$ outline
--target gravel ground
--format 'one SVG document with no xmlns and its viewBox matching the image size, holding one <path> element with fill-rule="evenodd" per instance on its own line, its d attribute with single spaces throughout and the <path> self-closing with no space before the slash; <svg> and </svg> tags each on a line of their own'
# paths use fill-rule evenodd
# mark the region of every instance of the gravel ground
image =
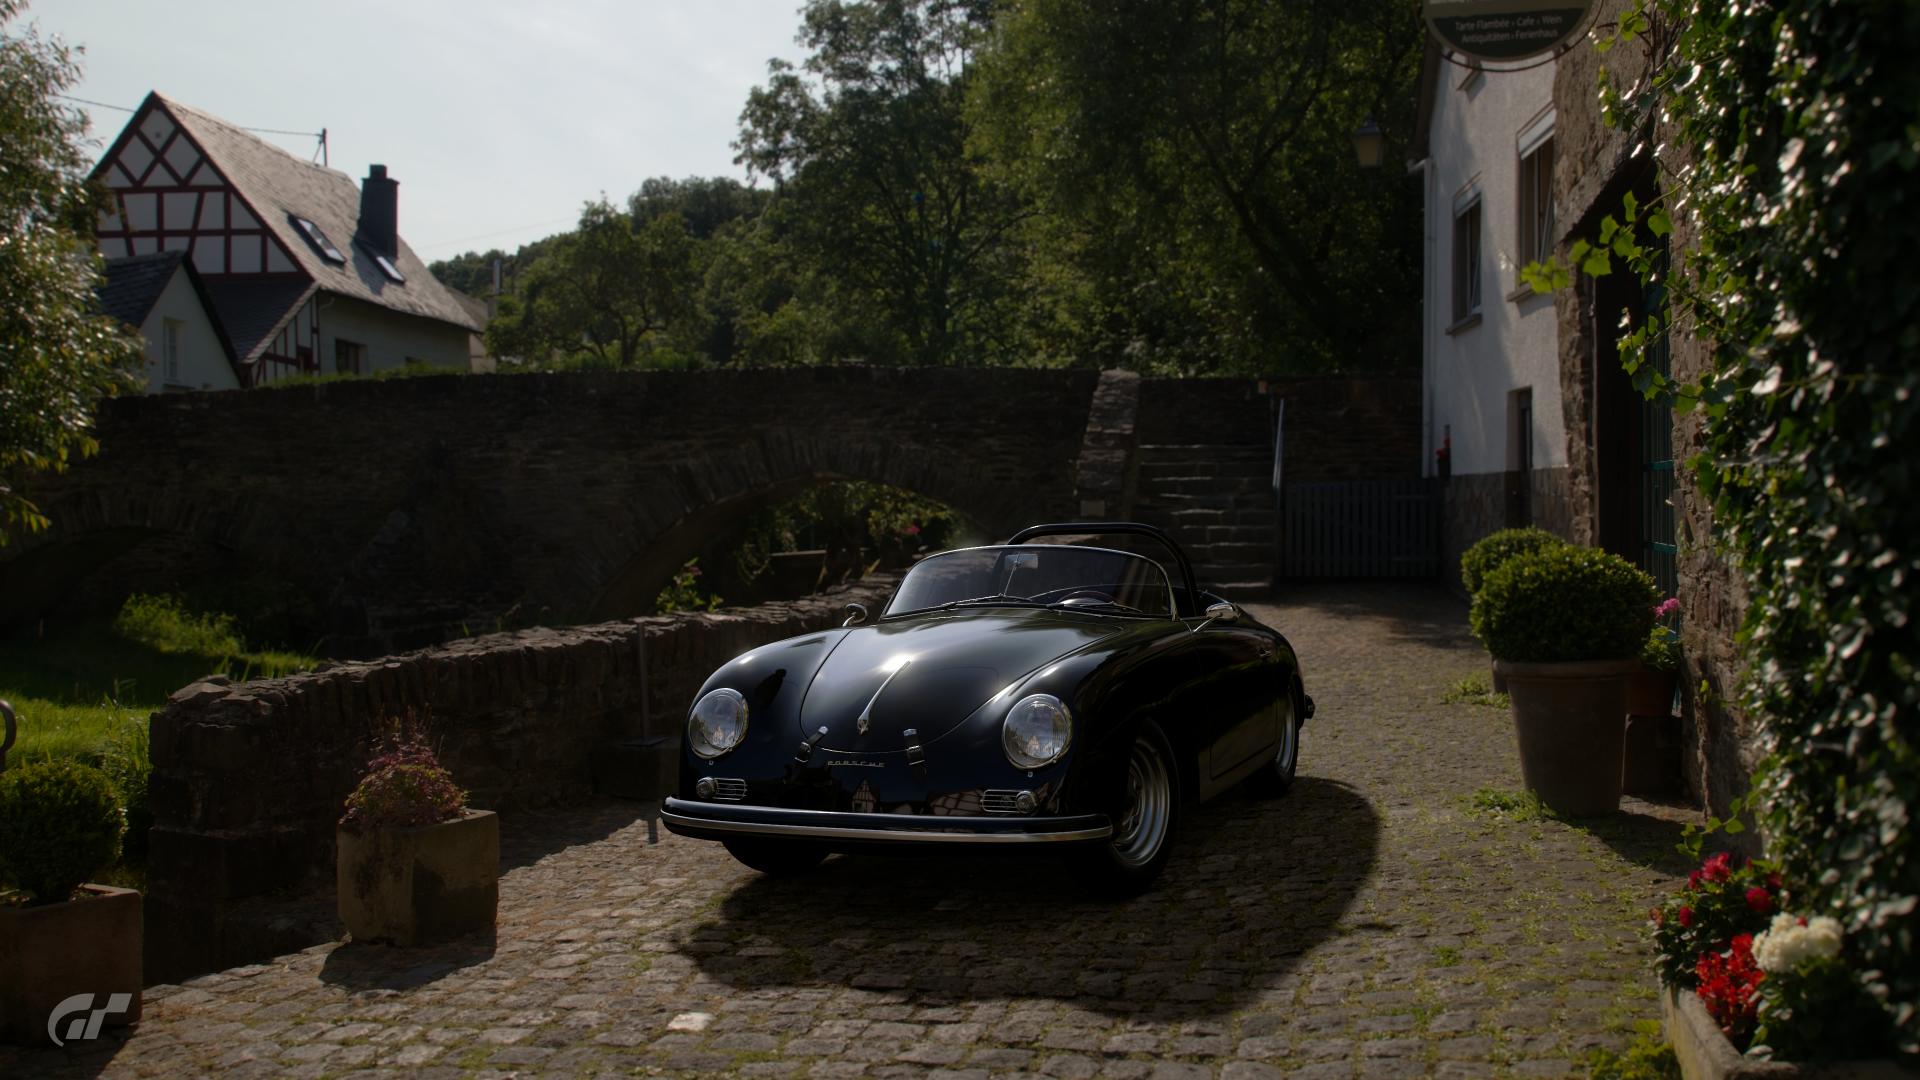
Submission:
<svg viewBox="0 0 1920 1080">
<path fill-rule="evenodd" d="M 1280 1077 L 1582 1075 L 1590 1048 L 1624 1046 L 1633 1021 L 1656 1016 L 1655 983 L 1641 931 L 1645 912 L 1685 871 L 1672 848 L 1692 811 L 1628 800 L 1619 816 L 1580 826 L 1476 810 L 1475 791 L 1519 789 L 1509 716 L 1501 709 L 1440 702 L 1447 685 L 1487 669 L 1457 600 L 1432 587 L 1373 584 L 1292 589 L 1253 612 L 1295 642 L 1319 713 L 1305 730 L 1300 781 L 1284 800 L 1232 794 L 1187 814 L 1173 859 L 1155 891 L 1119 907 L 1085 900 L 1064 868 L 1040 858 L 835 858 L 809 878 L 774 881 L 737 867 L 718 846 L 663 834 L 654 846 L 637 804 L 606 801 L 560 813 L 516 815 L 507 822 L 497 937 L 416 951 L 338 943 L 147 992 L 144 1022 L 63 1051 L 0 1050 L 0 1075 L 446 1076 L 563 1075 Z"/>
</svg>

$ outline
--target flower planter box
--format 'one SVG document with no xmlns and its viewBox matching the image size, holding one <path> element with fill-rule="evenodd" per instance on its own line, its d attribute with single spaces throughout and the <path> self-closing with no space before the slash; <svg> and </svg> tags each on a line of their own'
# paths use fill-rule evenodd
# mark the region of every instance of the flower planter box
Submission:
<svg viewBox="0 0 1920 1080">
<path fill-rule="evenodd" d="M 1664 988 L 1662 999 L 1667 1036 L 1674 1048 L 1685 1080 L 1910 1080 L 1919 1075 L 1890 1061 L 1788 1063 L 1749 1058 L 1737 1051 L 1712 1020 L 1698 996 L 1691 991 Z"/>
<path fill-rule="evenodd" d="M 441 942 L 494 927 L 497 909 L 499 856 L 499 819 L 493 812 L 468 810 L 458 819 L 416 828 L 375 829 L 360 833 L 338 830 L 337 891 L 340 917 L 357 942 L 382 942 L 405 946 Z"/>
<path fill-rule="evenodd" d="M 1626 707 L 1626 677 L 1639 666 L 1637 660 L 1524 663 L 1496 660 L 1496 668 L 1507 680 L 1524 784 L 1552 809 L 1571 816 L 1593 816 L 1617 811 L 1622 792 Z"/>
<path fill-rule="evenodd" d="M 20 908 L 0 906 L 0 1042 L 21 1045 L 50 1045 L 49 1022 L 55 1009 L 77 994 L 94 995 L 87 1007 L 72 1012 L 56 1028 L 61 1042 L 71 1044 L 70 1033 L 84 1039 L 94 1009 L 106 1010 L 115 994 L 130 995 L 125 1009 L 101 1014 L 104 1026 L 127 1026 L 140 1020 L 142 980 L 142 897 L 138 891 L 89 883 L 81 887 L 84 897 L 60 903 Z M 82 1032 L 69 1032 L 74 1019 L 82 1022 Z"/>
</svg>

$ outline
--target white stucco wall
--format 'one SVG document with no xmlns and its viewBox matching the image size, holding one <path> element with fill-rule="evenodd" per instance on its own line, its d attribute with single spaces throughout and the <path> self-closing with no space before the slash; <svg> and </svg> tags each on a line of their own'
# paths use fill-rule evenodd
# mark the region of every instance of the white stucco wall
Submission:
<svg viewBox="0 0 1920 1080">
<path fill-rule="evenodd" d="M 157 393 L 172 391 L 238 389 L 239 382 L 211 320 L 184 269 L 176 269 L 140 328 L 146 342 L 144 371 L 147 393 Z M 181 322 L 178 377 L 167 378 L 164 361 L 164 341 L 165 323 L 169 318 Z"/>
<path fill-rule="evenodd" d="M 1520 232 L 1518 206 L 1521 136 L 1537 134 L 1541 120 L 1550 118 L 1555 64 L 1519 72 L 1478 74 L 1463 82 L 1466 71 L 1449 63 L 1440 65 L 1425 174 L 1426 207 L 1423 363 L 1427 394 L 1427 471 L 1434 471 L 1434 452 L 1450 428 L 1452 470 L 1456 475 L 1505 471 L 1510 466 L 1509 394 L 1516 389 L 1532 388 L 1532 464 L 1535 469 L 1563 467 L 1567 461 L 1552 297 L 1527 293 L 1518 276 Z M 1477 186 L 1481 201 L 1481 304 L 1478 324 L 1457 326 L 1453 315 L 1454 214 L 1462 194 Z"/>
<path fill-rule="evenodd" d="M 335 341 L 343 339 L 365 346 L 366 362 L 362 375 L 404 366 L 409 356 L 431 365 L 464 371 L 469 368 L 470 330 L 434 320 L 403 314 L 345 296 L 324 293 L 319 299 L 317 315 L 320 335 L 320 348 L 317 355 L 321 375 L 335 373 Z"/>
</svg>

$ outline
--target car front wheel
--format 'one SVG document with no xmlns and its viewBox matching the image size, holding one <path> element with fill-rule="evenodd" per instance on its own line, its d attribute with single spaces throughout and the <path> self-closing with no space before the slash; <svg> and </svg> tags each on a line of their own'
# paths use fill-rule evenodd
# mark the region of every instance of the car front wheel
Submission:
<svg viewBox="0 0 1920 1080">
<path fill-rule="evenodd" d="M 752 869 L 771 876 L 794 876 L 811 871 L 825 859 L 827 851 L 805 843 L 740 839 L 724 841 L 724 846 L 736 860 Z"/>
<path fill-rule="evenodd" d="M 1149 887 L 1162 870 L 1170 852 L 1179 805 L 1179 779 L 1171 747 L 1158 727 L 1149 723 L 1136 734 L 1126 758 L 1113 834 L 1106 843 L 1090 851 L 1086 858 L 1089 882 L 1097 893 L 1114 897 L 1135 896 Z"/>
</svg>

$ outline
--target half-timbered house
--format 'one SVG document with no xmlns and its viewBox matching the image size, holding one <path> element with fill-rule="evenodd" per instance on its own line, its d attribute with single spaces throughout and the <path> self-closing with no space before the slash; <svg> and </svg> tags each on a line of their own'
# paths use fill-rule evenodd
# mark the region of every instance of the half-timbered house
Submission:
<svg viewBox="0 0 1920 1080">
<path fill-rule="evenodd" d="M 415 364 L 467 370 L 471 335 L 482 328 L 473 311 L 437 280 L 398 234 L 398 182 L 375 164 L 359 186 L 346 174 L 300 159 L 223 120 L 152 92 L 111 145 L 92 174 L 117 196 L 98 222 L 98 248 L 109 259 L 178 251 L 197 274 L 243 385 L 254 386 L 293 374 L 363 374 Z"/>
</svg>

